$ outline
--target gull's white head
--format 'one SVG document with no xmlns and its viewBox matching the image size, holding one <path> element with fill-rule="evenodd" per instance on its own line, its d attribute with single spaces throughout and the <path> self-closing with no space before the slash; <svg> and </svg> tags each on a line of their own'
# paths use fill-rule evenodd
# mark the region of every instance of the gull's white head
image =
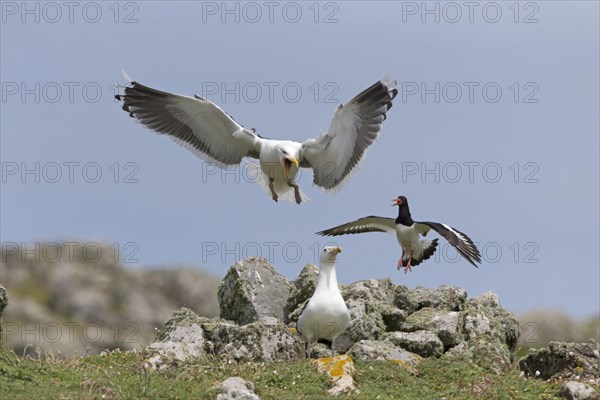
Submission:
<svg viewBox="0 0 600 400">
<path fill-rule="evenodd" d="M 278 154 L 279 161 L 284 170 L 285 176 L 288 179 L 292 179 L 295 177 L 299 167 L 298 158 L 298 149 L 294 148 L 295 147 L 288 145 L 282 144 L 278 146 L 277 156 Z"/>
<path fill-rule="evenodd" d="M 326 246 L 321 253 L 320 260 L 321 263 L 335 263 L 337 255 L 342 252 L 342 251 L 341 247 L 337 246 Z"/>
</svg>

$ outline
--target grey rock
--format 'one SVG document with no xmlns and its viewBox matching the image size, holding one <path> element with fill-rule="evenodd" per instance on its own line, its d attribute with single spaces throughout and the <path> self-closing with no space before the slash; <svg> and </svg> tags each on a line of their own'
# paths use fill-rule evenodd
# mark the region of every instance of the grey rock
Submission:
<svg viewBox="0 0 600 400">
<path fill-rule="evenodd" d="M 291 322 L 295 324 L 301 312 L 303 305 L 313 294 L 317 284 L 319 268 L 311 264 L 307 264 L 302 270 L 299 276 L 292 282 L 290 294 L 286 304 L 286 309 L 290 311 L 286 318 L 286 322 Z"/>
<path fill-rule="evenodd" d="M 441 356 L 444 352 L 444 345 L 435 332 L 423 330 L 412 332 L 391 332 L 384 335 L 382 340 L 421 356 L 426 357 L 434 356 L 436 357 Z"/>
<path fill-rule="evenodd" d="M 198 317 L 192 310 L 186 308 L 182 308 L 175 312 L 171 318 L 165 324 L 165 329 L 159 333 L 158 340 L 147 347 L 147 351 L 152 354 L 157 354 L 166 359 L 171 361 L 184 361 L 190 358 L 199 358 L 205 355 L 204 347 L 205 341 L 201 324 L 210 319 Z"/>
<path fill-rule="evenodd" d="M 415 300 L 416 300 L 418 309 L 428 307 L 439 309 L 455 311 L 459 311 L 464 308 L 467 296 L 467 293 L 464 289 L 448 285 L 440 285 L 432 289 L 419 286 L 413 291 Z"/>
<path fill-rule="evenodd" d="M 464 320 L 464 332 L 467 347 L 472 355 L 473 361 L 480 366 L 496 373 L 500 373 L 509 368 L 515 361 L 514 356 L 519 334 L 519 324 L 514 315 L 501 307 L 495 294 L 488 292 L 468 301 L 463 312 Z"/>
<path fill-rule="evenodd" d="M 600 344 L 592 340 L 585 343 L 550 342 L 547 348 L 535 349 L 531 349 L 529 354 L 519 360 L 519 368 L 527 374 L 533 377 L 537 376 L 542 379 L 557 378 L 570 378 L 576 376 L 591 378 L 595 379 L 600 378 Z"/>
<path fill-rule="evenodd" d="M 394 297 L 393 304 L 398 308 L 402 310 L 407 314 L 411 314 L 419 309 L 419 302 L 416 295 L 415 295 L 414 291 L 403 285 L 397 285 L 394 289 Z"/>
<path fill-rule="evenodd" d="M 271 317 L 266 317 L 252 323 L 241 326 L 229 321 L 219 318 L 213 318 L 199 317 L 190 310 L 183 308 L 174 313 L 173 317 L 165 324 L 165 330 L 158 335 L 158 340 L 147 347 L 146 351 L 152 355 L 160 355 L 168 361 L 176 362 L 202 358 L 207 355 L 217 356 L 221 359 L 239 362 L 254 361 L 292 361 L 300 358 L 304 350 L 304 345 L 299 336 L 292 333 L 288 327 L 281 321 Z"/>
<path fill-rule="evenodd" d="M 402 325 L 406 319 L 407 315 L 406 312 L 400 309 L 392 306 L 382 308 L 381 314 L 387 331 L 397 331 L 402 329 Z"/>
<path fill-rule="evenodd" d="M 222 382 L 220 390 L 220 394 L 217 396 L 217 400 L 229 400 L 233 399 L 238 400 L 259 400 L 259 398 L 254 392 L 254 383 L 247 381 L 240 377 L 231 377 Z"/>
<path fill-rule="evenodd" d="M 519 335 L 519 324 L 514 315 L 500 306 L 496 294 L 491 292 L 487 292 L 468 301 L 467 304 L 468 309 L 465 314 L 465 332 L 468 338 L 471 338 L 482 335 L 491 335 L 499 339 L 512 353 L 516 348 Z"/>
<path fill-rule="evenodd" d="M 386 341 L 370 340 L 361 340 L 353 345 L 347 354 L 353 358 L 364 360 L 376 360 L 381 361 L 385 360 L 400 363 L 404 363 L 410 366 L 416 365 L 421 359 L 418 355 L 405 350 Z"/>
<path fill-rule="evenodd" d="M 463 340 L 462 329 L 461 316 L 460 312 L 434 309 L 429 307 L 425 307 L 408 316 L 402 326 L 403 330 L 409 332 L 421 331 L 423 330 L 430 331 L 436 334 L 447 349 L 459 343 Z"/>
<path fill-rule="evenodd" d="M 315 359 L 331 357 L 332 352 L 330 347 L 322 343 L 316 343 L 312 348 L 309 357 Z M 337 349 L 336 352 L 337 354 Z"/>
<path fill-rule="evenodd" d="M 593 388 L 588 385 L 575 381 L 569 381 L 561 386 L 561 390 L 560 394 L 568 400 L 596 400 L 600 399 L 600 395 Z"/>
<path fill-rule="evenodd" d="M 368 339 L 378 339 L 382 334 L 386 332 L 386 326 L 382 314 L 383 310 L 389 310 L 394 299 L 394 287 L 389 279 L 381 279 L 379 280 L 368 280 L 356 282 L 342 289 L 342 295 L 350 312 L 351 318 L 350 324 L 346 331 L 337 338 L 336 343 L 336 350 L 340 352 L 345 352 L 355 343 L 361 340 Z"/>
<path fill-rule="evenodd" d="M 287 314 L 286 303 L 290 293 L 291 287 L 286 278 L 276 272 L 273 266 L 264 257 L 251 257 L 233 265 L 229 270 L 218 290 L 218 298 L 220 306 L 220 317 L 235 321 L 239 326 L 257 321 L 263 317 L 273 317 L 283 321 Z"/>
</svg>

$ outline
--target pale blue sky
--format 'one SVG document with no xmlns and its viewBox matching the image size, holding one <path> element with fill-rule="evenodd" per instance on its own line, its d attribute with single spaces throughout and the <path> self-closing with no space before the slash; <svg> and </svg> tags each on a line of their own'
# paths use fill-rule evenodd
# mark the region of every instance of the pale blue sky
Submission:
<svg viewBox="0 0 600 400">
<path fill-rule="evenodd" d="M 69 241 L 118 243 L 122 256 L 146 266 L 191 264 L 221 277 L 239 257 L 261 253 L 283 274 L 293 279 L 307 262 L 315 262 L 315 250 L 328 242 L 313 233 L 367 215 L 396 216 L 390 200 L 401 194 L 408 196 L 414 219 L 444 222 L 464 231 L 480 244 L 485 259 L 478 271 L 446 249 L 407 275 L 396 270 L 400 249 L 394 236 L 374 233 L 337 238 L 343 248 L 337 273 L 341 282 L 387 277 L 411 287 L 450 284 L 464 287 L 472 297 L 489 290 L 497 292 L 503 305 L 516 312 L 545 307 L 558 308 L 578 317 L 592 315 L 600 310 L 599 239 L 599 2 L 519 2 L 479 3 L 473 10 L 452 8 L 437 2 L 426 3 L 440 15 L 422 13 L 421 2 L 273 2 L 272 19 L 264 3 L 227 3 L 233 13 L 225 13 L 220 2 L 164 2 L 136 1 L 119 3 L 118 12 L 113 2 L 77 3 L 73 10 L 44 8 L 44 3 L 28 3 L 31 14 L 24 11 L 21 2 L 2 2 L 1 53 L 1 156 L 2 160 L 1 235 L 2 242 Z M 312 175 L 306 170 L 298 181 L 312 201 L 302 205 L 272 202 L 255 184 L 244 181 L 244 169 L 222 175 L 184 149 L 134 123 L 113 99 L 112 83 L 123 82 L 121 68 L 143 84 L 182 94 L 205 94 L 243 124 L 268 137 L 303 140 L 327 129 L 337 102 L 345 102 L 389 72 L 397 80 L 400 91 L 378 141 L 369 150 L 363 167 L 340 193 L 333 196 L 311 186 Z M 35 170 L 39 162 L 39 183 L 34 174 L 20 175 L 23 168 Z M 221 84 L 232 91 L 222 99 Z M 97 169 L 103 176 L 93 182 Z M 70 183 L 69 164 L 74 174 Z"/>
</svg>

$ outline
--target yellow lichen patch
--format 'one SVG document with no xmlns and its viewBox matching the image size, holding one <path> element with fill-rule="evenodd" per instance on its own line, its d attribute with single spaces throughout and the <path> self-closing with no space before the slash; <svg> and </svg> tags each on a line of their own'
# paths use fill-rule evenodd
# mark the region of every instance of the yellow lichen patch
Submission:
<svg viewBox="0 0 600 400">
<path fill-rule="evenodd" d="M 296 334 L 297 333 L 297 329 L 294 327 L 290 327 L 289 329 L 292 334 Z"/>
<path fill-rule="evenodd" d="M 421 357 L 420 357 L 413 359 L 413 363 L 410 363 L 404 360 L 398 359 L 388 359 L 388 361 L 401 367 L 405 369 L 411 373 L 416 373 L 416 369 L 415 367 L 417 363 L 421 361 Z"/>
<path fill-rule="evenodd" d="M 315 362 L 319 371 L 326 373 L 333 379 L 334 387 L 328 392 L 331 394 L 337 394 L 343 391 L 354 388 L 354 382 L 352 375 L 355 371 L 353 360 L 348 355 L 339 355 L 339 356 L 317 359 Z"/>
</svg>

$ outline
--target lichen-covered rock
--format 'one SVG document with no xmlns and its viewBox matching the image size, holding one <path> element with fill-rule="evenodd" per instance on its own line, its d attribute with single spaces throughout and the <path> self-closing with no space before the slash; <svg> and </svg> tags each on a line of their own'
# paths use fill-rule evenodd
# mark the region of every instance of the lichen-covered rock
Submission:
<svg viewBox="0 0 600 400">
<path fill-rule="evenodd" d="M 592 340 L 585 343 L 550 342 L 548 347 L 530 350 L 530 354 L 520 359 L 519 364 L 520 369 L 530 376 L 545 379 L 555 377 L 568 378 L 576 376 L 591 378 L 600 378 L 600 344 Z"/>
<path fill-rule="evenodd" d="M 310 352 L 309 358 L 314 359 L 324 358 L 331 357 L 332 355 L 331 347 L 323 343 L 316 343 L 312 348 Z"/>
<path fill-rule="evenodd" d="M 568 400 L 600 400 L 600 395 L 591 387 L 583 383 L 575 381 L 569 381 L 561 386 L 561 390 L 560 394 Z"/>
<path fill-rule="evenodd" d="M 394 289 L 394 297 L 393 304 L 398 308 L 404 311 L 407 315 L 411 314 L 419 309 L 419 302 L 416 295 L 415 295 L 414 291 L 403 285 L 397 285 Z"/>
<path fill-rule="evenodd" d="M 290 329 L 281 321 L 273 318 L 264 318 L 258 321 L 242 326 L 231 324 L 215 324 L 211 326 L 204 325 L 206 339 L 211 347 L 210 352 L 228 360 L 239 361 L 293 361 L 299 359 L 304 352 L 304 344 L 301 340 L 299 335 L 291 333 Z"/>
<path fill-rule="evenodd" d="M 421 361 L 421 357 L 418 355 L 398 347 L 387 341 L 369 340 L 362 340 L 362 341 L 355 343 L 348 352 L 347 354 L 355 359 L 368 360 L 384 361 L 386 360 L 404 367 L 413 372 L 415 367 Z"/>
<path fill-rule="evenodd" d="M 381 279 L 379 280 L 366 280 L 356 282 L 342 289 L 342 295 L 350 312 L 351 318 L 350 324 L 346 331 L 337 338 L 336 343 L 336 349 L 340 352 L 345 352 L 355 343 L 364 339 L 378 339 L 386 330 L 386 326 L 382 316 L 382 311 L 389 309 L 394 298 L 394 289 L 390 279 Z"/>
<path fill-rule="evenodd" d="M 271 317 L 266 317 L 252 323 L 241 326 L 229 321 L 218 318 L 211 318 L 199 317 L 188 309 L 179 309 L 165 325 L 165 329 L 159 336 L 157 341 L 149 345 L 145 350 L 152 355 L 161 355 L 166 361 L 186 361 L 210 355 L 226 360 L 241 362 L 248 361 L 292 361 L 300 358 L 304 350 L 304 345 L 297 334 L 293 334 L 283 322 Z"/>
<path fill-rule="evenodd" d="M 462 310 L 464 308 L 467 296 L 467 293 L 464 289 L 448 285 L 440 285 L 432 289 L 419 286 L 414 289 L 413 293 L 418 309 L 428 307 L 445 310 L 458 311 Z"/>
<path fill-rule="evenodd" d="M 291 312 L 286 317 L 286 322 L 291 322 L 295 323 L 297 320 L 304 304 L 313 294 L 317 284 L 319 271 L 318 267 L 308 263 L 302 270 L 299 276 L 292 282 L 290 294 L 285 308 Z"/>
<path fill-rule="evenodd" d="M 488 292 L 468 301 L 463 312 L 464 320 L 463 330 L 466 340 L 466 344 L 473 361 L 480 366 L 496 373 L 500 373 L 510 367 L 515 361 L 514 356 L 519 334 L 519 324 L 514 315 L 501 307 L 495 293 Z"/>
<path fill-rule="evenodd" d="M 229 400 L 233 399 L 240 400 L 259 400 L 259 398 L 254 392 L 254 385 L 251 381 L 247 381 L 240 377 L 231 377 L 222 382 L 220 389 L 220 393 L 217 397 L 217 400 Z"/>
<path fill-rule="evenodd" d="M 433 332 L 439 337 L 445 348 L 449 348 L 459 343 L 463 340 L 462 329 L 461 316 L 459 312 L 442 310 L 425 307 L 408 316 L 402 326 L 402 330 L 408 332 L 422 331 L 423 330 Z"/>
<path fill-rule="evenodd" d="M 208 322 L 212 321 L 212 319 L 197 316 L 191 309 L 183 307 L 175 312 L 171 318 L 165 323 L 165 327 L 158 335 L 157 340 L 149 345 L 146 349 L 150 355 L 160 355 L 164 360 L 175 362 L 184 361 L 190 358 L 200 358 L 206 355 L 205 348 L 205 340 L 203 334 L 202 324 Z"/>
<path fill-rule="evenodd" d="M 273 317 L 283 321 L 287 315 L 286 304 L 291 288 L 287 279 L 275 271 L 274 267 L 263 257 L 250 257 L 233 265 L 229 270 L 218 290 L 218 298 L 220 306 L 220 316 L 225 319 L 232 320 L 241 325 L 257 321 L 263 317 Z"/>
<path fill-rule="evenodd" d="M 465 316 L 464 330 L 468 339 L 483 335 L 490 335 L 499 339 L 511 352 L 515 351 L 519 335 L 519 325 L 518 321 L 513 314 L 501 307 L 496 294 L 491 292 L 487 292 L 468 301 Z"/>
<path fill-rule="evenodd" d="M 327 374 L 333 382 L 333 387 L 327 392 L 331 395 L 337 395 L 346 391 L 354 390 L 355 386 L 353 376 L 355 369 L 353 361 L 351 357 L 347 355 L 341 355 L 333 357 L 316 359 L 315 362 L 319 371 Z"/>
<path fill-rule="evenodd" d="M 483 336 L 468 340 L 466 343 L 472 355 L 472 361 L 479 366 L 495 373 L 499 374 L 507 370 L 513 365 L 514 357 L 514 353 L 508 349 L 506 345 L 496 338 L 488 336 Z"/>
<path fill-rule="evenodd" d="M 424 330 L 419 330 L 412 332 L 391 332 L 384 335 L 382 340 L 421 356 L 423 357 L 440 356 L 444 353 L 444 345 L 435 332 Z"/>
<path fill-rule="evenodd" d="M 402 329 L 402 325 L 406 319 L 407 315 L 405 311 L 395 307 L 395 306 L 382 307 L 381 314 L 387 331 L 397 331 Z"/>
</svg>

